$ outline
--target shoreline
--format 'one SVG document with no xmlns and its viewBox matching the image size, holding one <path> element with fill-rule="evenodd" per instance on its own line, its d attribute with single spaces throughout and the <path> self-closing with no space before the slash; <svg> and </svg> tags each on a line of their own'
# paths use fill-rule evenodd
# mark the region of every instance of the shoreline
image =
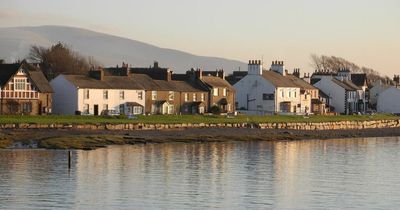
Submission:
<svg viewBox="0 0 400 210">
<path fill-rule="evenodd" d="M 400 136 L 400 128 L 394 128 L 357 129 L 337 130 L 301 130 L 279 129 L 230 128 L 184 128 L 182 129 L 154 130 L 87 130 L 81 129 L 77 130 L 71 129 L 35 129 L 33 133 L 31 129 L 0 129 L 0 148 L 7 148 L 11 149 L 26 148 L 61 149 L 77 149 L 90 150 L 113 145 L 128 145 L 143 144 L 166 143 L 193 143 L 216 142 L 251 141 L 278 141 L 319 140 L 345 138 L 387 137 L 396 136 Z"/>
</svg>

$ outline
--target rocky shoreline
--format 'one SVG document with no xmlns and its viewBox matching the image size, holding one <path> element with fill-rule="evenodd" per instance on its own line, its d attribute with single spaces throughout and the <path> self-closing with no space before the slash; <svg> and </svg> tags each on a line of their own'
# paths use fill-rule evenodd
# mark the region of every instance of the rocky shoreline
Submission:
<svg viewBox="0 0 400 210">
<path fill-rule="evenodd" d="M 351 138 L 374 137 L 400 136 L 400 128 L 364 129 L 323 130 L 302 130 L 280 129 L 231 128 L 185 128 L 161 130 L 101 130 L 79 129 L 34 129 L 0 129 L 0 148 L 34 148 L 57 149 L 84 149 L 88 150 L 103 147 L 110 145 L 137 144 L 166 143 L 183 142 L 192 143 L 215 142 L 240 141 L 287 141 L 317 139 Z"/>
</svg>

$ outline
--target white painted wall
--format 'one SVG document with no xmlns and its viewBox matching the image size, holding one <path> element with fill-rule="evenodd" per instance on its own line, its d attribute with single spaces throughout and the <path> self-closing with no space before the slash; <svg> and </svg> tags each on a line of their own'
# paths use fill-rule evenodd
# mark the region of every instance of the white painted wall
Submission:
<svg viewBox="0 0 400 210">
<path fill-rule="evenodd" d="M 112 89 L 108 89 L 108 99 L 103 98 L 103 92 L 107 89 L 89 89 L 89 98 L 87 99 L 84 98 L 84 93 L 86 89 L 78 89 L 78 111 L 84 111 L 84 105 L 87 104 L 89 105 L 89 114 L 94 114 L 94 106 L 98 104 L 99 110 L 99 115 L 103 109 L 104 105 L 108 105 L 108 110 L 115 110 L 119 112 L 120 108 L 119 109 L 120 105 L 124 105 L 124 114 L 128 114 L 128 110 L 124 103 L 131 102 L 136 102 L 140 104 L 144 107 L 145 105 L 145 91 L 143 90 Z M 124 99 L 120 99 L 120 91 L 124 91 Z M 138 96 L 141 90 L 143 95 L 142 99 L 139 99 Z"/>
<path fill-rule="evenodd" d="M 387 113 L 400 113 L 400 90 L 394 87 L 391 87 L 380 93 L 377 99 L 377 110 L 378 112 Z"/>
<path fill-rule="evenodd" d="M 380 81 L 374 83 L 372 88 L 369 91 L 370 97 L 369 101 L 371 105 L 377 105 L 378 97 L 380 93 L 381 93 L 390 87 L 390 86 L 382 84 Z"/>
<path fill-rule="evenodd" d="M 79 109 L 76 108 L 78 107 L 77 102 L 77 90 L 75 86 L 67 80 L 65 78 L 63 75 L 59 75 L 51 81 L 50 82 L 51 87 L 52 87 L 54 92 L 53 95 L 53 114 L 71 115 L 75 114 L 75 111 Z"/>
<path fill-rule="evenodd" d="M 331 97 L 330 104 L 332 106 L 335 108 L 335 112 L 342 113 L 346 112 L 345 111 L 345 89 L 341 87 L 332 81 L 332 77 L 328 76 L 320 78 L 322 79 L 313 85 L 318 88 Z"/>
<path fill-rule="evenodd" d="M 141 104 L 144 108 L 145 104 L 145 90 L 112 89 L 89 89 L 81 88 L 77 87 L 63 77 L 63 75 L 60 75 L 50 82 L 50 84 L 53 88 L 55 93 L 53 95 L 53 113 L 58 114 L 66 115 L 70 115 L 75 114 L 75 111 L 79 111 L 84 112 L 84 105 L 87 104 L 89 105 L 89 114 L 94 115 L 94 105 L 98 105 L 99 110 L 98 113 L 100 114 L 103 109 L 104 105 L 108 105 L 108 109 L 111 110 L 112 109 L 118 111 L 120 110 L 120 105 L 124 105 L 124 114 L 128 114 L 128 110 L 126 106 L 126 102 L 135 102 Z M 108 92 L 108 99 L 105 99 L 103 94 L 105 90 L 109 91 Z M 89 90 L 89 97 L 87 100 L 84 95 L 86 90 Z M 124 99 L 120 99 L 120 91 L 124 91 Z M 142 92 L 142 99 L 138 98 L 139 92 Z"/>
<path fill-rule="evenodd" d="M 271 83 L 260 75 L 247 75 L 242 79 L 234 85 L 236 92 L 236 101 L 238 104 L 237 109 L 245 108 L 250 113 L 265 114 L 270 113 L 281 112 L 280 105 L 281 102 L 287 101 L 292 103 L 292 106 L 297 106 L 300 102 L 300 88 L 289 88 L 279 87 L 277 88 Z M 263 94 L 274 94 L 274 100 L 263 100 Z M 300 108 L 297 108 L 296 111 L 300 113 Z M 283 92 L 283 98 L 282 95 L 282 90 Z M 249 102 L 246 101 L 249 99 Z"/>
</svg>

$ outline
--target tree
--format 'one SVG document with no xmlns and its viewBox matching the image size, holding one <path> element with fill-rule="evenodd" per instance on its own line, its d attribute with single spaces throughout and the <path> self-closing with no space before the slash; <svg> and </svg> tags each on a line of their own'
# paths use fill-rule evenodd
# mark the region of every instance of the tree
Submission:
<svg viewBox="0 0 400 210">
<path fill-rule="evenodd" d="M 49 80 L 55 77 L 60 74 L 86 74 L 90 68 L 89 60 L 82 56 L 78 53 L 72 50 L 65 44 L 59 42 L 51 47 L 47 48 L 39 46 L 31 46 L 29 54 L 28 59 L 35 63 L 39 63 L 44 73 Z"/>
<path fill-rule="evenodd" d="M 379 72 L 373 69 L 365 67 L 361 67 L 341 57 L 329 56 L 312 54 L 310 57 L 311 62 L 311 66 L 317 71 L 321 71 L 326 70 L 334 72 L 338 72 L 341 69 L 347 69 L 355 73 L 366 73 L 369 79 L 373 81 L 379 80 L 386 81 L 387 81 L 388 77 L 385 77 L 381 76 Z"/>
<path fill-rule="evenodd" d="M 0 59 L 0 64 L 3 64 L 4 63 L 4 59 Z"/>
</svg>

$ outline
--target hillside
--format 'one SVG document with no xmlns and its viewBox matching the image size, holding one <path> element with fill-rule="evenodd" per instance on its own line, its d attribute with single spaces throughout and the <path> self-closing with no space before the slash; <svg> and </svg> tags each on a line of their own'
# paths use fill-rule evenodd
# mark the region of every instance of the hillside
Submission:
<svg viewBox="0 0 400 210">
<path fill-rule="evenodd" d="M 246 64 L 242 62 L 222 58 L 199 56 L 176 50 L 162 48 L 134 40 L 92 31 L 78 28 L 59 26 L 40 26 L 38 27 L 26 27 L 0 28 L 0 58 L 4 58 L 8 61 L 12 61 L 25 58 L 29 51 L 30 46 L 34 44 L 47 47 L 60 41 L 66 43 L 83 55 L 88 56 L 92 56 L 96 60 L 106 66 L 114 66 L 123 62 L 127 62 L 135 66 L 148 66 L 152 64 L 154 60 L 159 61 L 160 65 L 164 67 L 170 67 L 176 72 L 183 72 L 193 67 L 203 68 L 206 70 L 214 70 L 217 68 L 224 68 L 228 73 L 239 68 L 246 69 Z"/>
</svg>

